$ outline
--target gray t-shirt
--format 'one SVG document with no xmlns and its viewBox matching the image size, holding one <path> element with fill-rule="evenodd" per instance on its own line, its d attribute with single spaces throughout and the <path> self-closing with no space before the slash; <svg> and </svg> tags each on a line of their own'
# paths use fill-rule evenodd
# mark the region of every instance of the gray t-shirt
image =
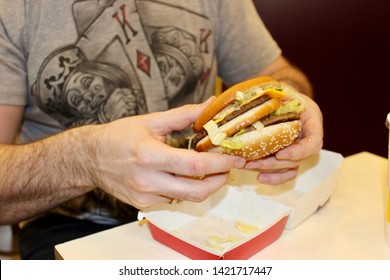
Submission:
<svg viewBox="0 0 390 280">
<path fill-rule="evenodd" d="M 20 138 L 25 143 L 60 132 L 77 125 L 104 123 L 123 117 L 165 110 L 185 104 L 202 102 L 214 93 L 216 77 L 220 76 L 227 85 L 232 85 L 257 73 L 277 58 L 281 51 L 264 26 L 250 0 L 181 1 L 169 0 L 124 0 L 32 1 L 15 0 L 0 2 L 0 104 L 21 105 L 26 107 Z M 66 211 L 73 209 L 73 214 L 78 215 L 79 210 L 91 212 L 90 218 L 109 215 L 118 203 L 104 207 L 100 200 L 104 200 L 105 195 L 96 191 L 91 198 L 84 198 L 73 204 L 67 204 Z"/>
</svg>

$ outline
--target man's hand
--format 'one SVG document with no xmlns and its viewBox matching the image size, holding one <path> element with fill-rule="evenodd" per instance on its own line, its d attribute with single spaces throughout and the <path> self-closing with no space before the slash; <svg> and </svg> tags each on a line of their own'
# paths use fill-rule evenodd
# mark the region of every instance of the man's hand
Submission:
<svg viewBox="0 0 390 280">
<path fill-rule="evenodd" d="M 307 157 L 317 152 L 322 148 L 323 142 L 323 121 L 322 114 L 317 104 L 313 100 L 303 94 L 302 97 L 307 101 L 307 106 L 301 117 L 302 127 L 301 136 L 295 143 L 284 149 L 279 151 L 273 156 L 247 163 L 244 168 L 259 171 L 258 180 L 260 182 L 273 185 L 280 184 L 295 178 L 298 172 L 298 168 L 301 162 Z"/>
<path fill-rule="evenodd" d="M 242 168 L 246 161 L 242 158 L 212 153 L 200 153 L 190 150 L 174 148 L 164 143 L 166 136 L 173 131 L 184 129 L 194 122 L 207 103 L 199 105 L 189 105 L 168 111 L 125 118 L 106 124 L 77 127 L 33 143 L 24 145 L 0 144 L 0 223 L 14 223 L 41 213 L 66 201 L 84 194 L 96 188 L 100 188 L 122 201 L 141 209 L 156 203 L 169 202 L 173 199 L 196 201 L 202 201 L 223 186 L 228 181 L 228 172 L 233 168 Z M 199 176 L 205 177 L 201 180 L 194 179 Z"/>
<path fill-rule="evenodd" d="M 96 157 L 89 162 L 94 185 L 101 188 L 117 198 L 138 208 L 142 209 L 156 203 L 169 202 L 173 199 L 195 201 L 199 202 L 205 199 L 225 184 L 228 179 L 228 172 L 233 168 L 241 168 L 245 162 L 243 158 L 212 153 L 200 153 L 190 150 L 174 148 L 165 144 L 166 136 L 173 131 L 182 130 L 194 122 L 206 104 L 201 105 L 188 105 L 168 111 L 121 119 L 108 124 L 92 127 L 91 133 L 96 142 Z M 204 177 L 201 181 L 193 177 Z"/>
</svg>

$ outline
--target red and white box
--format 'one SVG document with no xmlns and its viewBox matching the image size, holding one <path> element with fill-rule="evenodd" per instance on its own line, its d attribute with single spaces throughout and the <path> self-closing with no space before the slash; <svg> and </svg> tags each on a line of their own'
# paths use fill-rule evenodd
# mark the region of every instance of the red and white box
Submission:
<svg viewBox="0 0 390 280">
<path fill-rule="evenodd" d="M 329 200 L 337 184 L 339 168 L 343 158 L 340 154 L 322 149 L 318 154 L 311 156 L 302 163 L 299 174 L 295 180 L 277 186 L 263 185 L 256 181 L 257 172 L 245 170 L 232 170 L 229 183 L 202 203 L 180 202 L 174 205 L 157 205 L 139 213 L 139 219 L 146 218 L 152 235 L 154 239 L 193 259 L 247 259 L 267 246 L 279 239 L 284 230 L 292 230 L 315 212 Z"/>
</svg>

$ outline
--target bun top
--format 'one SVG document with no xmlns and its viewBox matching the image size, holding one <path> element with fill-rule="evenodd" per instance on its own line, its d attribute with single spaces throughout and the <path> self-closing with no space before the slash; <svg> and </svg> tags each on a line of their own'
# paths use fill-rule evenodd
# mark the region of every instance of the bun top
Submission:
<svg viewBox="0 0 390 280">
<path fill-rule="evenodd" d="M 217 97 L 200 115 L 196 121 L 193 126 L 193 131 L 196 133 L 200 131 L 207 122 L 211 120 L 214 116 L 227 106 L 233 103 L 236 99 L 236 93 L 239 91 L 244 91 L 250 88 L 266 83 L 273 82 L 277 81 L 268 76 L 264 76 L 244 81 L 231 87 L 219 95 Z"/>
</svg>

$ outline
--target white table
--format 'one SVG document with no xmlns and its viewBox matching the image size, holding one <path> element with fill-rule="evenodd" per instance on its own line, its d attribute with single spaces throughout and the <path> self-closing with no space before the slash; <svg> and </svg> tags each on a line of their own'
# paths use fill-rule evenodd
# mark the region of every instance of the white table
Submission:
<svg viewBox="0 0 390 280">
<path fill-rule="evenodd" d="M 390 248 L 386 246 L 384 234 L 385 196 L 385 190 L 387 183 L 387 159 L 367 152 L 363 152 L 345 158 L 341 166 L 340 180 L 336 189 L 328 203 L 300 225 L 291 231 L 285 230 L 278 240 L 255 255 L 250 259 L 317 259 L 349 259 L 353 260 L 360 259 L 390 259 Z M 125 259 L 188 259 L 188 258 L 154 240 L 149 232 L 147 225 L 141 225 L 137 222 L 128 224 L 55 246 L 57 259 L 76 259 L 103 260 L 112 259 L 116 260 Z"/>
</svg>

